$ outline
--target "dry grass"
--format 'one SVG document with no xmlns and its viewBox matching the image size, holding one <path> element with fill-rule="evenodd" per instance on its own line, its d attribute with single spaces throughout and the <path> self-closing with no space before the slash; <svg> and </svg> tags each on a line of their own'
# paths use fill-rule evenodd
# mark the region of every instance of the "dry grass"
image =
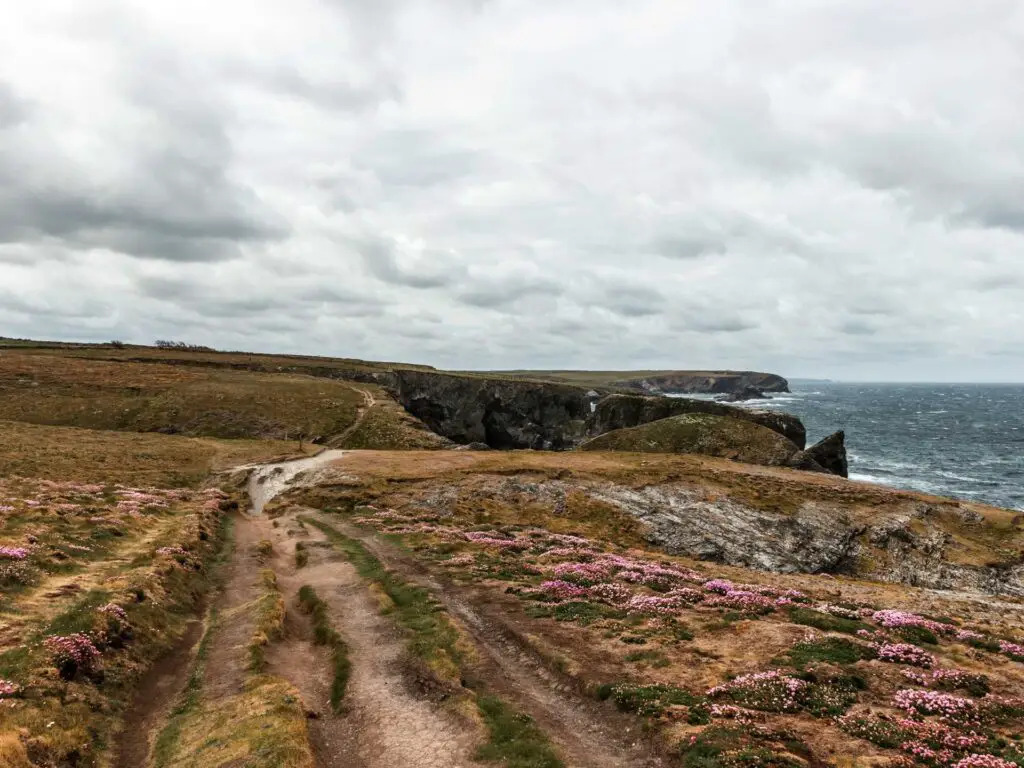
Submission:
<svg viewBox="0 0 1024 768">
<path fill-rule="evenodd" d="M 396 450 L 434 450 L 445 447 L 448 443 L 446 439 L 432 432 L 408 413 L 395 401 L 389 397 L 378 395 L 376 403 L 368 410 L 357 427 L 347 434 L 343 440 L 333 446 L 345 449 Z"/>
<path fill-rule="evenodd" d="M 247 766 L 251 768 L 312 768 L 315 764 L 309 744 L 306 720 L 298 691 L 282 679 L 260 675 L 249 680 L 243 693 L 217 702 L 216 707 L 200 706 L 180 716 L 174 743 L 162 753 L 158 752 L 156 764 L 159 768 L 214 768 L 218 766 Z"/>
<path fill-rule="evenodd" d="M 308 440 L 338 434 L 354 423 L 363 396 L 346 383 L 320 378 L 140 363 L 99 361 L 52 355 L 7 352 L 0 356 L 0 419 L 87 428 L 161 432 L 227 438 L 289 439 L 304 435 Z"/>
<path fill-rule="evenodd" d="M 264 460 L 297 453 L 297 446 L 294 442 L 239 440 L 230 441 L 151 434 L 124 433 L 0 421 L 0 477 L 13 476 L 74 480 L 92 483 L 125 483 L 166 487 L 193 486 L 201 482 L 213 472 L 249 462 Z"/>
</svg>

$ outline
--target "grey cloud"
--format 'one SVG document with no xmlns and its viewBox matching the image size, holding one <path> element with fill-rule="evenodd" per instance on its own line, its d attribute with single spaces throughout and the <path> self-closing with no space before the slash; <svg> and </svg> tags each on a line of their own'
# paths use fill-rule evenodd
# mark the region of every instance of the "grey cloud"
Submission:
<svg viewBox="0 0 1024 768">
<path fill-rule="evenodd" d="M 459 292 L 456 296 L 457 300 L 465 304 L 481 308 L 507 308 L 530 298 L 552 299 L 562 295 L 564 288 L 553 280 L 540 277 L 511 274 L 509 275 L 470 279 L 470 287 Z"/>
<path fill-rule="evenodd" d="M 393 285 L 419 289 L 439 288 L 452 285 L 458 282 L 465 270 L 461 265 L 454 263 L 446 253 L 434 249 L 418 254 L 410 263 L 399 258 L 398 244 L 381 236 L 369 235 L 351 239 L 350 243 L 362 257 L 366 265 L 373 275 L 383 282 Z"/>
<path fill-rule="evenodd" d="M 876 334 L 878 330 L 873 324 L 863 320 L 848 320 L 838 324 L 839 331 L 844 334 L 860 336 L 868 336 Z"/>
<path fill-rule="evenodd" d="M 697 258 L 708 255 L 720 255 L 727 252 L 727 246 L 724 236 L 715 236 L 710 233 L 703 234 L 693 233 L 664 236 L 657 239 L 653 244 L 653 250 L 657 253 L 668 258 L 677 259 L 688 259 Z"/>
<path fill-rule="evenodd" d="M 630 285 L 608 286 L 598 303 L 603 308 L 625 317 L 636 318 L 656 316 L 662 313 L 665 298 L 661 292 L 655 289 L 641 285 Z"/>
<path fill-rule="evenodd" d="M 357 169 L 370 172 L 386 186 L 426 188 L 435 187 L 455 182 L 483 170 L 484 158 L 476 151 L 454 144 L 441 133 L 419 129 L 396 129 L 379 132 L 353 157 L 353 164 Z"/>
<path fill-rule="evenodd" d="M 0 130 L 15 126 L 26 120 L 29 113 L 28 105 L 22 99 L 18 97 L 13 88 L 8 84 L 0 81 Z"/>
<path fill-rule="evenodd" d="M 226 75 L 238 77 L 265 91 L 343 112 L 359 112 L 376 107 L 388 101 L 399 102 L 402 97 L 401 87 L 395 80 L 384 73 L 375 73 L 368 78 L 358 79 L 338 73 L 329 79 L 317 79 L 302 72 L 299 68 L 278 64 L 268 64 L 261 61 L 258 65 L 234 63 L 226 68 Z"/>
</svg>

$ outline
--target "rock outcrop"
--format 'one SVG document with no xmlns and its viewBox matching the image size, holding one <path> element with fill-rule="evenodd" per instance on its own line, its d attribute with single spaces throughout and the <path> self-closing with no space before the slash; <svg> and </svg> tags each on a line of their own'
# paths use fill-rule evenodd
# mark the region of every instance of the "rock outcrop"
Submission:
<svg viewBox="0 0 1024 768">
<path fill-rule="evenodd" d="M 624 394 L 612 394 L 599 401 L 587 424 L 587 434 L 594 437 L 613 430 L 628 428 L 687 413 L 700 413 L 734 418 L 751 422 L 768 428 L 786 437 L 802 450 L 806 444 L 806 431 L 801 421 L 796 417 L 782 412 L 745 409 L 705 400 Z"/>
<path fill-rule="evenodd" d="M 616 387 L 641 390 L 654 394 L 668 393 L 673 394 L 728 394 L 739 391 L 749 386 L 754 387 L 764 392 L 789 392 L 788 380 L 780 376 L 768 373 L 745 371 L 674 371 L 633 378 L 625 378 L 612 383 Z"/>
<path fill-rule="evenodd" d="M 848 477 L 848 462 L 845 444 L 845 431 L 838 431 L 805 450 L 794 461 L 793 466 L 798 468 L 814 470 L 813 466 L 820 467 L 820 470 L 846 478 Z"/>
<path fill-rule="evenodd" d="M 440 435 L 461 444 L 482 443 L 497 449 L 565 450 L 573 448 L 584 439 L 592 400 L 583 389 L 566 385 L 529 382 L 468 375 L 459 375 L 397 369 L 388 387 L 395 398 L 412 414 Z"/>
<path fill-rule="evenodd" d="M 963 525 L 977 525 L 969 512 L 952 503 L 941 507 L 919 503 L 873 512 L 869 518 L 857 518 L 844 508 L 816 501 L 805 501 L 794 513 L 760 509 L 721 496 L 710 500 L 703 491 L 684 486 L 664 485 L 635 489 L 611 485 L 588 492 L 595 498 L 611 504 L 644 523 L 646 540 L 673 554 L 780 573 L 833 573 L 936 589 L 951 589 L 1024 597 L 1024 566 L 1018 562 L 968 564 L 952 531 Z"/>
<path fill-rule="evenodd" d="M 786 466 L 800 450 L 791 440 L 772 430 L 751 421 L 702 413 L 691 413 L 667 418 L 635 427 L 611 431 L 590 440 L 580 446 L 579 450 L 602 451 L 620 451 L 699 454 L 726 458 L 747 463 L 774 466 Z"/>
<path fill-rule="evenodd" d="M 748 385 L 737 391 L 718 399 L 722 402 L 732 403 L 737 402 L 744 402 L 756 400 L 772 399 L 760 389 L 752 385 Z"/>
</svg>

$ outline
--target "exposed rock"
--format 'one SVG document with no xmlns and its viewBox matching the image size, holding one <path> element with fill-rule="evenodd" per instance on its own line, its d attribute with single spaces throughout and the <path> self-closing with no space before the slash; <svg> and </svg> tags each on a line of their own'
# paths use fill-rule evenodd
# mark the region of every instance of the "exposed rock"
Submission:
<svg viewBox="0 0 1024 768">
<path fill-rule="evenodd" d="M 635 427 L 611 431 L 580 445 L 580 450 L 603 451 L 626 451 L 700 454 L 727 458 L 747 463 L 779 466 L 786 465 L 800 450 L 793 442 L 779 433 L 751 421 L 702 413 L 691 413 L 667 418 Z"/>
<path fill-rule="evenodd" d="M 624 379 L 613 382 L 613 386 L 641 390 L 655 394 L 665 393 L 680 394 L 725 394 L 737 392 L 748 386 L 752 386 L 764 392 L 790 392 L 787 379 L 774 374 L 745 371 L 670 371 L 642 377 Z"/>
<path fill-rule="evenodd" d="M 823 471 L 844 477 L 848 477 L 848 463 L 845 445 L 845 431 L 838 431 L 802 452 L 796 457 L 791 465 L 797 468 L 815 470 L 811 466 L 816 465 Z"/>
<path fill-rule="evenodd" d="M 646 524 L 645 539 L 671 553 L 738 566 L 784 573 L 835 573 L 935 589 L 951 589 L 1024 596 L 1024 566 L 1014 561 L 983 565 L 963 564 L 957 556 L 957 543 L 941 521 L 942 513 L 925 505 L 873 513 L 868 521 L 853 519 L 843 508 L 807 501 L 793 513 L 759 509 L 723 497 L 708 500 L 703 491 L 672 484 L 635 489 L 609 485 L 588 492 L 595 498 L 612 504 Z"/>
<path fill-rule="evenodd" d="M 746 385 L 739 390 L 720 398 L 720 402 L 744 402 L 754 400 L 772 399 L 760 389 L 752 385 Z"/>
<path fill-rule="evenodd" d="M 408 370 L 397 370 L 390 388 L 397 400 L 411 413 L 439 434 L 460 444 L 483 443 L 492 448 L 513 449 L 563 450 L 575 447 L 584 437 L 587 417 L 591 414 L 591 400 L 583 389 L 564 385 Z"/>
<path fill-rule="evenodd" d="M 730 417 L 755 423 L 777 432 L 790 440 L 801 450 L 806 446 L 806 430 L 798 418 L 789 414 L 775 411 L 745 409 L 705 400 L 624 394 L 613 394 L 599 401 L 587 424 L 587 434 L 597 436 L 613 430 L 633 427 L 662 419 L 687 413 L 700 413 Z"/>
</svg>

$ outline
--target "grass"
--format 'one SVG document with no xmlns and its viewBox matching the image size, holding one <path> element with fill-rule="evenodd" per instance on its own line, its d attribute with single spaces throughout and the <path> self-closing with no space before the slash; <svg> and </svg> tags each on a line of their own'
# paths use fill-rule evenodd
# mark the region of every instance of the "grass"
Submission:
<svg viewBox="0 0 1024 768">
<path fill-rule="evenodd" d="M 348 647 L 340 635 L 331 627 L 327 604 L 319 598 L 311 586 L 305 585 L 300 588 L 298 595 L 303 611 L 311 616 L 315 644 L 327 646 L 331 650 L 332 658 L 332 680 L 330 698 L 331 706 L 335 713 L 341 712 L 344 697 L 352 667 L 348 654 Z"/>
<path fill-rule="evenodd" d="M 313 525 L 326 534 L 331 541 L 353 564 L 361 576 L 379 587 L 391 602 L 385 612 L 393 614 L 400 625 L 410 632 L 409 652 L 420 659 L 441 679 L 460 685 L 468 660 L 462 648 L 458 631 L 427 590 L 407 583 L 398 575 L 386 569 L 381 562 L 360 543 L 323 522 L 310 518 L 303 518 L 304 522 Z M 563 766 L 544 733 L 528 716 L 518 712 L 505 701 L 479 688 L 475 691 L 477 710 L 488 731 L 488 741 L 478 749 L 476 756 L 480 761 L 502 763 L 510 768 L 559 768 Z M 315 596 L 310 589 L 305 595 L 310 603 Z"/>
<path fill-rule="evenodd" d="M 510 768 L 560 768 L 564 765 L 555 752 L 543 731 L 527 716 L 516 712 L 500 699 L 492 696 L 480 696 L 477 700 L 477 707 L 489 734 L 488 742 L 477 750 L 476 759 L 487 762 L 499 762 Z"/>
<path fill-rule="evenodd" d="M 431 450 L 445 447 L 449 442 L 427 429 L 424 424 L 407 413 L 397 402 L 386 396 L 379 397 L 376 403 L 367 411 L 358 425 L 343 440 L 334 445 L 339 448 L 381 450 Z"/>
<path fill-rule="evenodd" d="M 645 685 L 623 684 L 615 685 L 607 684 L 598 687 L 596 692 L 599 699 L 604 700 L 611 699 L 619 710 L 646 717 L 655 717 L 664 713 L 669 707 L 680 705 L 692 707 L 706 703 L 704 697 L 697 696 L 683 689 L 668 685 L 660 684 Z"/>
<path fill-rule="evenodd" d="M 625 657 L 625 661 L 643 665 L 648 665 L 654 668 L 663 668 L 670 665 L 670 659 L 663 653 L 657 650 L 642 650 L 628 653 Z"/>
<path fill-rule="evenodd" d="M 209 705 L 200 702 L 187 711 L 177 712 L 170 725 L 174 726 L 164 742 L 158 742 L 154 768 L 202 768 L 225 765 L 244 765 L 250 768 L 312 768 L 315 764 L 309 744 L 306 720 L 298 692 L 287 682 L 273 677 L 258 675 L 249 679 L 243 692 Z"/>
<path fill-rule="evenodd" d="M 295 546 L 295 560 L 296 568 L 304 568 L 308 563 L 309 557 L 309 553 L 305 546 L 304 542 L 298 541 Z"/>
<path fill-rule="evenodd" d="M 843 638 L 828 637 L 818 641 L 812 642 L 799 643 L 791 648 L 787 653 L 791 665 L 798 669 L 803 669 L 814 662 L 824 662 L 842 665 L 849 665 L 861 660 L 877 658 L 877 651 L 868 645 Z"/>
<path fill-rule="evenodd" d="M 303 435 L 310 439 L 338 434 L 354 423 L 363 395 L 345 382 L 304 376 L 254 373 L 246 371 L 188 368 L 158 364 L 91 360 L 75 357 L 12 351 L 0 356 L 0 419 L 50 425 L 146 432 L 157 431 L 207 437 L 285 440 Z"/>
<path fill-rule="evenodd" d="M 794 623 L 813 627 L 825 631 L 831 631 L 854 634 L 860 630 L 866 630 L 870 629 L 869 625 L 859 620 L 837 617 L 811 609 L 799 607 L 794 607 L 789 610 L 790 620 Z"/>
<path fill-rule="evenodd" d="M 327 535 L 331 541 L 353 564 L 362 577 L 378 585 L 391 602 L 389 611 L 410 634 L 409 651 L 442 679 L 456 681 L 460 680 L 459 666 L 463 659 L 458 631 L 426 589 L 410 584 L 397 574 L 389 570 L 359 542 L 343 534 L 331 526 L 313 518 L 302 518 L 305 523 L 313 525 Z"/>
<path fill-rule="evenodd" d="M 270 642 L 280 639 L 284 634 L 285 601 L 278 590 L 275 571 L 266 569 L 261 572 L 262 593 L 256 602 L 253 611 L 254 617 L 254 629 L 248 648 L 251 671 L 262 672 L 265 668 L 265 649 Z"/>
<path fill-rule="evenodd" d="M 177 703 L 172 710 L 168 719 L 156 738 L 152 755 L 154 768 L 162 768 L 170 762 L 173 752 L 179 743 L 186 718 L 198 708 L 200 701 L 203 677 L 211 639 L 218 625 L 218 615 L 216 609 L 211 609 L 205 630 L 198 646 L 191 671 Z"/>
<path fill-rule="evenodd" d="M 217 470 L 294 453 L 297 445 L 290 442 L 239 440 L 228 441 L 155 434 L 142 434 L 28 424 L 0 420 L 0 477 L 22 477 L 93 483 L 122 483 L 134 485 L 167 487 L 195 487 Z"/>
<path fill-rule="evenodd" d="M 783 465 L 797 450 L 796 445 L 778 433 L 764 426 L 737 418 L 699 413 L 674 416 L 639 426 L 610 431 L 583 444 L 579 449 L 586 451 L 613 451 L 671 453 L 692 453 L 723 457 L 752 464 Z"/>
</svg>

